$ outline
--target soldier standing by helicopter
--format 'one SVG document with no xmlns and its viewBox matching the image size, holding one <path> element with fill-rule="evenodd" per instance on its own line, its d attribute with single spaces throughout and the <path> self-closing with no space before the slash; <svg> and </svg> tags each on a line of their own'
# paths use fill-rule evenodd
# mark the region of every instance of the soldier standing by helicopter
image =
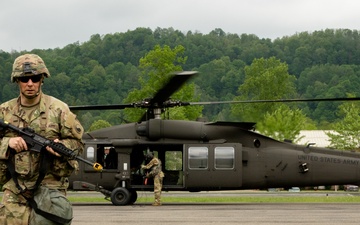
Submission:
<svg viewBox="0 0 360 225">
<path fill-rule="evenodd" d="M 145 156 L 146 162 L 151 161 L 146 165 L 142 165 L 141 168 L 144 169 L 150 170 L 151 171 L 146 174 L 146 177 L 150 177 L 154 179 L 154 201 L 153 206 L 160 206 L 161 204 L 161 195 L 162 185 L 164 174 L 162 171 L 162 164 L 160 160 L 154 156 L 152 152 L 150 152 Z"/>
</svg>

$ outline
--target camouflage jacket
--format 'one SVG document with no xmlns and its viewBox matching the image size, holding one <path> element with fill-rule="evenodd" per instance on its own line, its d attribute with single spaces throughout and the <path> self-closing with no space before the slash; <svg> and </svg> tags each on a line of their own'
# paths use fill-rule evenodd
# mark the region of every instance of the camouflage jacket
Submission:
<svg viewBox="0 0 360 225">
<path fill-rule="evenodd" d="M 53 97 L 42 94 L 40 102 L 36 109 L 33 112 L 31 116 L 25 115 L 25 111 L 20 104 L 20 98 L 13 99 L 0 105 L 0 119 L 10 123 L 15 126 L 20 127 L 30 127 L 37 133 L 51 140 L 57 139 L 68 148 L 78 152 L 79 155 L 84 149 L 84 145 L 81 139 L 83 134 L 83 128 L 77 119 L 75 114 L 73 114 L 65 103 Z M 7 160 L 14 160 L 15 168 L 20 186 L 23 188 L 31 189 L 35 184 L 39 174 L 40 154 L 32 151 L 23 151 L 14 155 L 14 159 L 9 158 L 8 144 L 10 137 L 17 136 L 16 133 L 6 130 L 0 130 L 0 183 L 1 181 L 2 171 Z M 63 157 L 54 157 L 50 169 L 41 184 L 51 188 L 62 189 L 66 189 L 68 185 L 67 177 L 75 170 L 78 170 L 78 164 L 76 160 L 69 160 Z M 18 191 L 13 180 L 5 180 L 4 188 L 9 189 L 15 193 Z"/>
<path fill-rule="evenodd" d="M 142 167 L 144 169 L 150 169 L 150 171 L 147 176 L 150 177 L 160 176 L 161 178 L 164 177 L 164 173 L 162 171 L 162 164 L 160 160 L 158 158 L 154 157 L 148 164 Z"/>
</svg>

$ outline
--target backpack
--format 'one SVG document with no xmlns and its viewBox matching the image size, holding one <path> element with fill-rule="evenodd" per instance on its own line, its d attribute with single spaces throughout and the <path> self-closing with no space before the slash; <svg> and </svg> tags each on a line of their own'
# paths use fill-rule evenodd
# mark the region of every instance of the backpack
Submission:
<svg viewBox="0 0 360 225">
<path fill-rule="evenodd" d="M 30 215 L 29 221 L 29 225 L 70 225 L 73 217 L 73 213 L 72 206 L 68 199 L 63 195 L 63 193 L 57 190 L 48 188 L 43 186 L 39 186 L 35 193 L 33 198 L 29 199 L 29 203 L 32 209 Z"/>
</svg>

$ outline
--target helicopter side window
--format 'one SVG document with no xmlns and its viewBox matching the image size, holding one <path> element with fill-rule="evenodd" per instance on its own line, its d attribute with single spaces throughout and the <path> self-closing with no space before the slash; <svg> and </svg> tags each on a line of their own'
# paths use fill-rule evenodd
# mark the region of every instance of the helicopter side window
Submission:
<svg viewBox="0 0 360 225">
<path fill-rule="evenodd" d="M 94 147 L 88 147 L 86 150 L 86 158 L 90 160 L 94 160 L 95 155 L 95 151 Z"/>
<path fill-rule="evenodd" d="M 216 147 L 215 150 L 215 168 L 218 169 L 233 169 L 234 167 L 235 149 L 232 147 Z"/>
<path fill-rule="evenodd" d="M 188 149 L 189 153 L 189 168 L 194 169 L 207 169 L 208 167 L 208 148 L 206 147 L 191 147 Z"/>
</svg>

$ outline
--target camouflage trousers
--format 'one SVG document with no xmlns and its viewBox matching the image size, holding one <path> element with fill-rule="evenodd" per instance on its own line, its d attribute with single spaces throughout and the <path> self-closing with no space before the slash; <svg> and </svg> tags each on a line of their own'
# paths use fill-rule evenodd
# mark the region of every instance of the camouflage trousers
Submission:
<svg viewBox="0 0 360 225">
<path fill-rule="evenodd" d="M 7 189 L 5 189 L 3 195 L 2 203 L 0 206 L 0 224 L 5 225 L 28 225 L 31 208 L 30 209 L 27 205 L 27 200 L 22 195 L 18 194 L 16 194 Z"/>
<path fill-rule="evenodd" d="M 155 197 L 153 205 L 161 205 L 161 193 L 162 189 L 163 177 L 159 175 L 158 175 L 154 177 L 154 199 Z"/>
</svg>

